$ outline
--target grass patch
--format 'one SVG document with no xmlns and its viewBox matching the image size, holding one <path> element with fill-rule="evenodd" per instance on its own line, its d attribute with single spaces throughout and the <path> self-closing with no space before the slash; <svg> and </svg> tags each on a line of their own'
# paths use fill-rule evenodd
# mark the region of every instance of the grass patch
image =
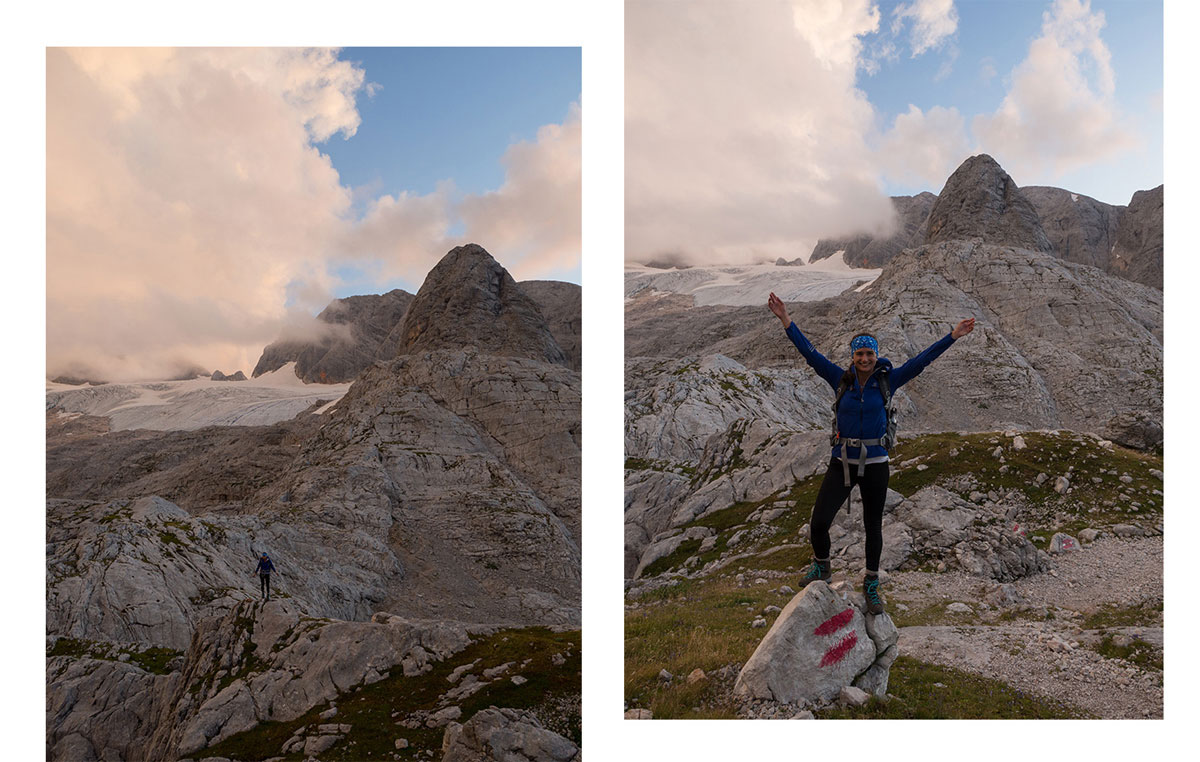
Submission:
<svg viewBox="0 0 1200 762">
<path fill-rule="evenodd" d="M 654 592 L 659 603 L 627 612 L 625 622 L 625 697 L 631 705 L 651 709 L 655 718 L 698 718 L 733 717 L 734 708 L 715 694 L 711 680 L 689 686 L 682 679 L 696 668 L 711 672 L 731 663 L 742 663 L 749 657 L 767 630 L 751 628 L 750 623 L 768 605 L 784 606 L 789 597 L 768 592 L 768 586 L 740 587 L 731 579 L 707 579 L 690 581 Z M 677 677 L 668 684 L 662 683 L 657 676 L 663 668 Z M 763 614 L 769 627 L 778 614 Z M 697 598 L 704 603 L 695 606 Z"/>
<path fill-rule="evenodd" d="M 1103 629 L 1115 627 L 1162 626 L 1163 603 L 1159 601 L 1151 605 L 1145 606 L 1120 606 L 1112 604 L 1104 604 L 1096 611 L 1086 615 L 1080 625 L 1082 629 Z"/>
<path fill-rule="evenodd" d="M 508 672 L 469 697 L 455 704 L 462 709 L 461 723 L 488 706 L 528 709 L 538 716 L 543 725 L 581 744 L 581 718 L 577 710 L 564 713 L 562 707 L 570 703 L 577 707 L 581 683 L 580 631 L 556 633 L 543 627 L 502 631 L 476 642 L 423 675 L 406 678 L 398 666 L 381 681 L 349 691 L 337 698 L 338 713 L 329 721 L 318 717 L 330 704 L 318 705 L 297 719 L 287 722 L 267 722 L 215 745 L 194 756 L 224 756 L 249 762 L 264 759 L 303 760 L 303 753 L 281 754 L 281 748 L 300 728 L 325 723 L 350 724 L 353 730 L 320 756 L 322 760 L 360 760 L 429 758 L 428 751 L 440 758 L 444 728 L 410 728 L 395 724 L 416 710 L 435 711 L 445 706 L 438 699 L 455 686 L 446 679 L 456 667 L 478 660 L 470 672 L 480 676 L 483 670 L 509 662 L 516 662 Z M 396 751 L 394 741 L 405 737 L 411 746 Z M 519 674 L 528 681 L 518 687 L 509 678 Z M 562 667 L 552 664 L 556 653 L 566 659 Z"/>
<path fill-rule="evenodd" d="M 1058 719 L 1085 718 L 1090 715 L 1068 704 L 1025 693 L 1002 682 L 950 667 L 926 663 L 907 656 L 900 656 L 891 667 L 888 690 L 896 699 L 884 702 L 874 698 L 863 707 L 830 709 L 818 713 L 820 719 Z"/>
<path fill-rule="evenodd" d="M 1134 639 L 1129 645 L 1119 645 L 1114 642 L 1114 635 L 1106 634 L 1099 643 L 1088 647 L 1106 658 L 1120 659 L 1143 669 L 1151 669 L 1162 673 L 1163 667 L 1163 655 L 1161 651 L 1147 642 Z"/>
<path fill-rule="evenodd" d="M 85 639 L 59 638 L 47 652 L 47 657 L 63 656 L 111 661 L 123 661 L 132 664 L 147 672 L 154 674 L 170 674 L 169 663 L 181 655 L 182 651 L 165 648 L 152 647 L 144 649 Z M 121 660 L 122 654 L 128 658 Z"/>
</svg>

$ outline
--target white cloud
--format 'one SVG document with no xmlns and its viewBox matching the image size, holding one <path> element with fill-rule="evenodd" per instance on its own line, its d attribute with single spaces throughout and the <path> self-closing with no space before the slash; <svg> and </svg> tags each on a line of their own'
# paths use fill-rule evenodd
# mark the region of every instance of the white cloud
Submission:
<svg viewBox="0 0 1200 762">
<path fill-rule="evenodd" d="M 994 58 L 988 56 L 980 60 L 979 81 L 986 85 L 997 76 L 996 63 Z"/>
<path fill-rule="evenodd" d="M 582 155 L 582 122 L 580 107 L 573 103 L 565 123 L 542 126 L 534 142 L 519 142 L 509 147 L 502 160 L 506 169 L 505 182 L 496 191 L 464 198 L 457 208 L 466 228 L 466 239 L 481 244 L 519 280 L 528 279 L 569 270 L 579 264 L 581 251 Z"/>
<path fill-rule="evenodd" d="M 189 49 L 49 49 L 47 62 L 47 372 L 125 380 L 167 377 L 186 367 L 251 371 L 261 351 L 301 311 L 312 314 L 331 301 L 338 267 L 349 263 L 387 279 L 400 275 L 418 284 L 431 265 L 454 244 L 447 235 L 457 213 L 451 184 L 424 196 L 401 193 L 373 198 L 356 221 L 354 195 L 316 144 L 328 138 L 353 136 L 360 122 L 354 99 L 364 88 L 364 72 L 329 50 Z M 483 244 L 508 266 L 491 235 L 519 255 L 524 278 L 564 270 L 579 261 L 579 122 L 577 109 L 565 125 L 543 127 L 537 143 L 513 145 L 506 155 L 508 173 L 504 188 L 465 204 Z M 569 250 L 568 264 L 551 260 Z M 554 210 L 536 213 L 539 202 Z"/>
<path fill-rule="evenodd" d="M 1041 35 L 1031 43 L 1026 59 L 1013 70 L 1011 87 L 997 112 L 975 117 L 972 128 L 983 148 L 1018 177 L 1018 182 L 1029 184 L 1032 177 L 1050 173 L 1054 176 L 1120 153 L 1137 145 L 1132 131 L 1126 127 L 1114 101 L 1115 79 L 1107 47 L 1099 34 L 1105 23 L 1103 12 L 1091 13 L 1089 0 L 1059 0 L 1044 14 Z"/>
<path fill-rule="evenodd" d="M 891 206 L 879 187 L 871 152 L 864 139 L 875 115 L 870 104 L 854 84 L 860 46 L 857 36 L 878 27 L 878 12 L 867 2 L 757 2 L 751 7 L 725 2 L 690 2 L 684 14 L 679 4 L 660 0 L 626 5 L 626 113 L 625 160 L 626 256 L 635 261 L 673 253 L 708 262 L 807 255 L 816 239 L 890 225 Z"/>
<path fill-rule="evenodd" d="M 910 37 L 914 58 L 931 49 L 937 48 L 957 30 L 958 17 L 953 0 L 915 0 L 910 4 L 900 4 L 893 12 L 892 32 L 897 34 L 906 20 L 912 20 Z"/>
<path fill-rule="evenodd" d="M 877 155 L 880 167 L 893 181 L 910 185 L 924 185 L 937 193 L 946 178 L 971 154 L 963 117 L 956 108 L 932 107 L 926 113 L 911 103 L 907 112 L 896 117 L 892 127 L 882 138 Z"/>
<path fill-rule="evenodd" d="M 108 378 L 170 374 L 181 357 L 198 364 L 248 370 L 285 312 L 281 296 L 294 280 L 329 286 L 323 262 L 348 210 L 349 196 L 327 158 L 312 147 L 313 138 L 352 134 L 359 124 L 353 98 L 363 75 L 327 51 L 194 49 L 49 49 L 47 55 L 47 360 L 49 373 L 70 362 Z"/>
</svg>

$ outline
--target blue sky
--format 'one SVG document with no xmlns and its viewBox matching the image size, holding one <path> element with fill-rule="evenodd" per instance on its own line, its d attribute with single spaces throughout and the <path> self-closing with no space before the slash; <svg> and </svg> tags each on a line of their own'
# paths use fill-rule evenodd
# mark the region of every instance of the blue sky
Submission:
<svg viewBox="0 0 1200 762">
<path fill-rule="evenodd" d="M 318 147 L 330 157 L 343 185 L 354 188 L 355 213 L 361 215 L 369 202 L 383 194 L 430 194 L 447 182 L 453 200 L 498 189 L 506 178 L 501 158 L 512 143 L 535 140 L 539 127 L 565 121 L 571 104 L 581 102 L 581 52 L 579 48 L 344 48 L 338 57 L 364 70 L 366 85 L 356 94 L 361 123 L 353 136 L 334 135 Z M 415 293 L 421 283 L 413 277 L 381 277 L 372 267 L 349 264 L 335 268 L 340 281 L 333 293 L 338 297 L 402 288 Z M 580 283 L 581 267 L 579 263 L 553 273 L 553 277 Z M 449 234 L 463 234 L 462 221 L 452 217 Z"/>
<path fill-rule="evenodd" d="M 336 135 L 322 145 L 347 186 L 377 188 L 381 193 L 414 192 L 422 194 L 432 192 L 440 181 L 452 180 L 461 192 L 481 192 L 498 188 L 505 179 L 500 157 L 511 143 L 534 139 L 539 126 L 564 121 L 571 103 L 580 100 L 581 76 L 580 48 L 344 48 L 339 58 L 356 63 L 365 71 L 366 81 L 381 86 L 369 96 L 365 89 L 358 94 L 357 103 L 362 122 L 351 139 Z"/>
<path fill-rule="evenodd" d="M 890 1 L 878 2 L 881 18 L 879 31 L 862 37 L 867 55 L 891 40 L 899 49 L 895 60 L 882 60 L 878 72 L 858 71 L 857 84 L 875 108 L 879 130 L 886 130 L 912 104 L 925 111 L 936 106 L 955 107 L 966 116 L 995 111 L 1006 95 L 1014 68 L 1028 55 L 1031 43 L 1042 34 L 1043 15 L 1051 4 L 1037 0 L 976 0 L 969 2 L 953 3 L 958 19 L 956 31 L 934 48 L 914 57 L 904 39 L 910 27 L 905 26 L 897 36 L 890 31 L 896 8 L 907 4 Z M 1127 204 L 1133 192 L 1162 184 L 1163 7 L 1161 3 L 1124 0 L 1091 0 L 1092 14 L 1103 13 L 1105 23 L 1098 34 L 1110 53 L 1115 82 L 1114 102 L 1137 133 L 1140 144 L 1121 156 L 1057 175 L 1013 176 L 1020 185 L 1056 185 L 1114 204 Z M 926 183 L 903 183 L 885 178 L 885 190 L 892 195 L 941 190 Z"/>
</svg>

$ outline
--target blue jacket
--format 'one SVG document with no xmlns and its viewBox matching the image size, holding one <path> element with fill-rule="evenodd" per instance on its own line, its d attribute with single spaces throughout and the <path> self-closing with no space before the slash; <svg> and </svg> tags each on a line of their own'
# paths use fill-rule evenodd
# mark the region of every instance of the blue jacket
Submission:
<svg viewBox="0 0 1200 762">
<path fill-rule="evenodd" d="M 860 385 L 856 373 L 852 385 L 842 397 L 837 415 L 839 433 L 844 437 L 859 439 L 880 439 L 886 434 L 886 416 L 876 374 L 872 373 L 864 387 Z M 885 367 L 889 369 L 889 388 L 893 395 L 903 385 L 914 378 L 956 341 L 948 334 L 898 368 L 894 368 L 887 358 L 878 358 L 876 368 Z M 799 330 L 793 322 L 787 327 L 787 334 L 810 366 L 836 391 L 845 370 L 824 357 Z M 867 447 L 867 458 L 886 458 L 887 452 L 882 446 L 872 445 Z M 847 457 L 855 461 L 859 455 L 859 447 L 847 447 Z M 833 457 L 841 457 L 841 446 L 833 447 Z"/>
<path fill-rule="evenodd" d="M 259 574 L 270 574 L 270 572 L 274 570 L 273 564 L 269 558 L 264 559 L 260 558 L 256 570 Z"/>
</svg>

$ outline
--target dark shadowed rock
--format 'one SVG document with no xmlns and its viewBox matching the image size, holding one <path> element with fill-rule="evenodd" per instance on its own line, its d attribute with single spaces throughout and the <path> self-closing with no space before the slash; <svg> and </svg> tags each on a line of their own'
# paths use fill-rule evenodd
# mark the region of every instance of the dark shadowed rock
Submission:
<svg viewBox="0 0 1200 762">
<path fill-rule="evenodd" d="M 1084 195 L 1072 193 L 1059 188 L 1043 186 L 1027 186 L 1021 188 L 1021 193 L 1034 207 L 1041 221 L 1042 226 L 1053 248 L 1052 253 L 1059 258 L 1072 262 L 1094 266 L 1111 273 L 1110 256 L 1117 237 L 1118 223 L 1126 207 L 1109 205 Z"/>
<path fill-rule="evenodd" d="M 891 198 L 897 220 L 895 233 L 887 237 L 880 237 L 864 234 L 850 238 L 820 240 L 810 256 L 812 262 L 829 257 L 840 251 L 844 251 L 843 260 L 852 267 L 873 268 L 880 267 L 905 248 L 923 244 L 925 222 L 937 198 L 933 193 L 924 192 L 915 196 L 896 196 Z"/>
<path fill-rule="evenodd" d="M 219 370 L 215 370 L 211 376 L 211 380 L 218 381 L 243 381 L 247 380 L 245 374 L 240 370 L 230 375 L 225 374 Z"/>
<path fill-rule="evenodd" d="M 981 154 L 967 159 L 948 179 L 931 210 L 925 228 L 925 243 L 933 244 L 948 241 L 981 238 L 984 243 L 1050 253 L 1052 246 L 1041 224 L 1037 211 L 1011 178 L 991 156 Z"/>
<path fill-rule="evenodd" d="M 581 368 L 581 287 L 577 284 L 558 281 L 523 281 L 518 284 L 521 289 L 538 304 L 545 318 L 549 330 L 567 358 L 569 367 L 578 372 Z"/>
<path fill-rule="evenodd" d="M 431 270 L 400 324 L 386 340 L 378 359 L 387 359 L 385 352 L 395 345 L 398 355 L 445 349 L 459 349 L 474 345 L 483 353 L 526 358 L 563 365 L 568 365 L 567 358 L 555 340 L 537 303 L 522 290 L 503 267 L 480 246 L 470 243 L 452 250 Z"/>
<path fill-rule="evenodd" d="M 803 257 L 798 257 L 792 260 L 787 260 L 780 256 L 775 262 L 776 266 L 804 266 L 806 263 Z"/>
<path fill-rule="evenodd" d="M 339 383 L 353 380 L 374 361 L 387 336 L 400 321 L 414 297 L 404 290 L 397 289 L 381 295 L 363 295 L 334 300 L 315 318 L 314 337 L 305 339 L 281 339 L 266 347 L 253 372 L 253 378 L 275 370 L 290 362 L 296 362 L 295 374 L 307 383 Z"/>
<path fill-rule="evenodd" d="M 1127 279 L 1162 290 L 1163 285 L 1163 250 L 1164 246 L 1163 221 L 1164 189 L 1161 185 L 1151 190 L 1135 192 L 1121 219 L 1112 256 L 1112 272 Z"/>
</svg>

